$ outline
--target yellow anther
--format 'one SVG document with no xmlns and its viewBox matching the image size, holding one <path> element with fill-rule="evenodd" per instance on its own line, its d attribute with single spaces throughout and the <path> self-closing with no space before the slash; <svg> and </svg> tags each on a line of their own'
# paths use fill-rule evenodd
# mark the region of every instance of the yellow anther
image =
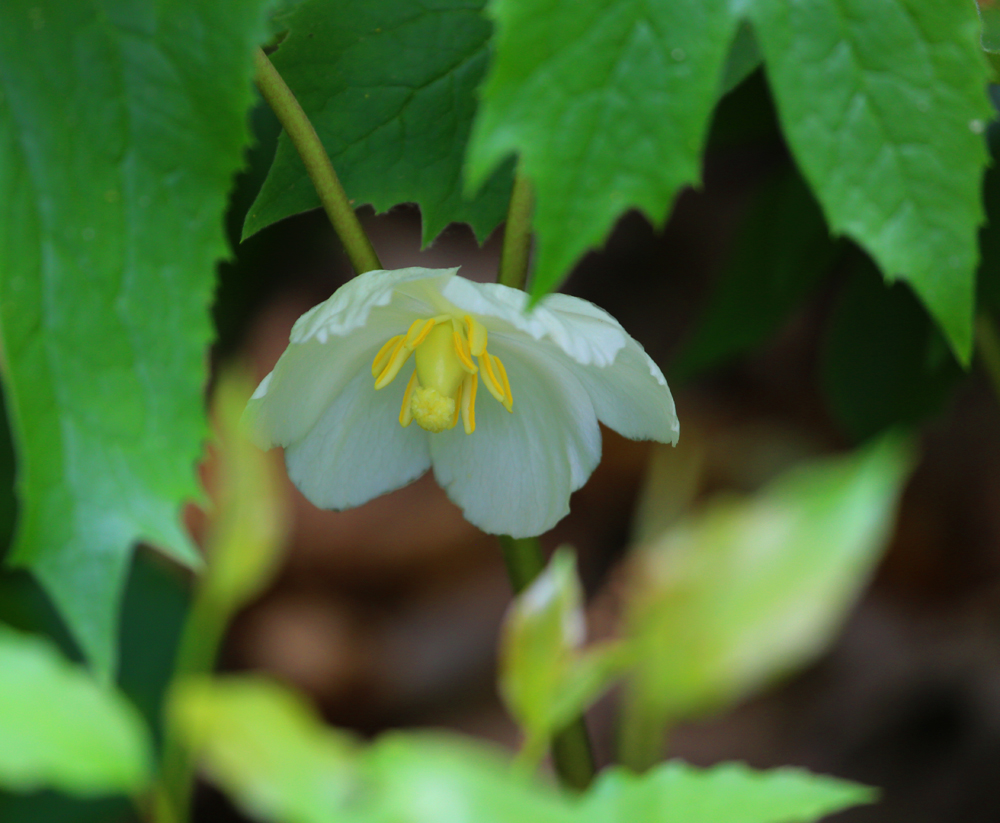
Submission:
<svg viewBox="0 0 1000 823">
<path fill-rule="evenodd" d="M 404 339 L 401 335 L 396 343 L 389 361 L 375 382 L 375 389 L 378 390 L 383 388 L 390 383 L 396 376 L 401 368 L 408 358 L 411 352 L 404 344 Z"/>
<path fill-rule="evenodd" d="M 502 380 L 505 398 L 502 402 L 507 410 L 512 413 L 513 398 L 509 381 L 505 367 L 499 357 L 491 356 L 492 364 L 494 367 L 494 373 L 498 375 Z"/>
<path fill-rule="evenodd" d="M 472 356 L 479 357 L 485 352 L 487 345 L 487 330 L 483 325 L 467 314 L 464 318 L 466 325 L 466 333 L 468 337 L 470 351 Z"/>
<path fill-rule="evenodd" d="M 409 380 L 404 392 L 399 419 L 401 426 L 405 428 L 412 422 L 412 410 L 411 406 L 413 391 L 418 384 L 417 381 L 416 372 L 414 371 Z"/>
<path fill-rule="evenodd" d="M 499 377 L 494 370 L 493 359 L 489 353 L 484 352 L 483 356 L 478 359 L 482 367 L 483 381 L 490 394 L 499 402 L 503 404 L 505 400 L 502 378 Z"/>
<path fill-rule="evenodd" d="M 406 336 L 404 345 L 406 345 L 411 351 L 421 344 L 436 324 L 435 318 L 427 320 L 417 320 L 412 323 Z"/>
<path fill-rule="evenodd" d="M 394 348 L 402 336 L 397 335 L 389 339 L 381 348 L 373 360 L 372 369 L 372 376 L 377 378 L 379 374 L 383 371 L 391 358 Z"/>
<path fill-rule="evenodd" d="M 478 379 L 478 375 L 474 374 L 468 374 L 463 382 L 462 388 L 461 411 L 464 427 L 466 434 L 472 434 L 475 429 L 475 402 L 477 390 Z"/>
<path fill-rule="evenodd" d="M 453 339 L 454 347 L 463 368 L 472 375 L 477 371 L 477 367 L 472 360 L 468 342 L 456 327 L 453 331 Z"/>
</svg>

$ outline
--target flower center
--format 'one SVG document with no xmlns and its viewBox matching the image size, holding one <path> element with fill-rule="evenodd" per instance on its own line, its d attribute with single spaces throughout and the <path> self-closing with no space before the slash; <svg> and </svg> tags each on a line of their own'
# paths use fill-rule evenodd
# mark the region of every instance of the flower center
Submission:
<svg viewBox="0 0 1000 823">
<path fill-rule="evenodd" d="M 505 368 L 500 360 L 487 352 L 487 330 L 469 314 L 460 319 L 447 314 L 432 318 L 415 320 L 405 335 L 394 336 L 383 345 L 374 359 L 372 369 L 376 390 L 380 390 L 392 382 L 412 352 L 416 365 L 404 394 L 399 420 L 405 428 L 413 419 L 425 430 L 437 433 L 454 427 L 461 415 L 466 433 L 471 434 L 475 429 L 475 401 L 480 374 L 489 392 L 511 413 L 513 400 Z"/>
</svg>

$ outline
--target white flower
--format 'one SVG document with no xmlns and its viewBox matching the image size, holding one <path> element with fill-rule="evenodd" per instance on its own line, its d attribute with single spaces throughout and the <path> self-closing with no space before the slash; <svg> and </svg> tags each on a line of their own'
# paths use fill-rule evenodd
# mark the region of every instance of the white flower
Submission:
<svg viewBox="0 0 1000 823">
<path fill-rule="evenodd" d="M 561 294 L 548 295 L 527 315 L 525 293 L 497 284 L 478 284 L 454 275 L 457 270 L 407 269 L 369 272 L 355 278 L 295 322 L 286 351 L 249 401 L 246 416 L 253 436 L 261 447 L 284 446 L 289 477 L 310 501 L 323 509 L 347 509 L 413 481 L 432 466 L 436 479 L 470 522 L 488 532 L 530 537 L 548 530 L 569 511 L 569 495 L 584 483 L 601 459 L 599 420 L 628 438 L 676 443 L 678 427 L 673 400 L 660 369 L 610 315 L 587 301 Z"/>
</svg>

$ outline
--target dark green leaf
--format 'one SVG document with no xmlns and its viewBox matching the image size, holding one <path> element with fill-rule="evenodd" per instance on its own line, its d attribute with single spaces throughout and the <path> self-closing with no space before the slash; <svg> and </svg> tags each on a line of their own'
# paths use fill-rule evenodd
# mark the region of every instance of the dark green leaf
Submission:
<svg viewBox="0 0 1000 823">
<path fill-rule="evenodd" d="M 66 661 L 48 641 L 0 627 L 0 785 L 20 791 L 49 787 L 75 794 L 88 795 L 135 792 L 143 788 L 149 777 L 151 761 L 147 732 L 137 712 L 119 693 L 100 687 L 85 670 Z"/>
<path fill-rule="evenodd" d="M 401 202 L 416 202 L 422 209 L 424 243 L 431 241 L 450 221 L 468 222 L 481 240 L 503 220 L 512 183 L 509 167 L 494 175 L 473 200 L 464 198 L 461 174 L 464 151 L 476 106 L 476 89 L 485 71 L 491 27 L 480 12 L 484 0 L 437 0 L 432 3 L 415 3 L 410 0 L 307 0 L 287 18 L 289 35 L 271 59 L 313 123 L 350 198 L 358 205 L 369 203 L 380 213 Z M 277 220 L 321 205 L 292 143 L 282 133 L 272 169 L 245 221 L 244 239 Z"/>
<path fill-rule="evenodd" d="M 877 270 L 866 258 L 858 264 L 834 308 L 823 351 L 821 364 L 822 384 L 832 412 L 850 435 L 862 440 L 891 426 L 915 422 L 940 407 L 963 372 L 950 351 L 941 333 L 907 286 L 901 282 L 890 286 L 882 281 Z"/>
<path fill-rule="evenodd" d="M 584 811 L 580 823 L 743 823 L 807 823 L 837 811 L 874 800 L 875 791 L 866 787 L 833 778 L 818 776 L 799 769 L 756 771 L 741 764 L 724 764 L 708 769 L 697 769 L 679 761 L 672 761 L 661 765 L 639 777 L 617 767 L 605 771 L 583 803 Z"/>
<path fill-rule="evenodd" d="M 114 669 L 117 613 L 131 544 L 139 539 L 151 542 L 182 562 L 195 565 L 198 557 L 177 521 L 181 502 L 198 494 L 194 470 L 206 430 L 202 405 L 214 262 L 227 253 L 221 224 L 227 192 L 247 138 L 246 114 L 251 100 L 251 48 L 266 35 L 262 0 L 236 4 L 223 0 L 180 0 L 164 10 L 142 0 L 70 3 L 42 0 L 0 4 L 0 305 L 7 399 L 20 462 L 18 487 L 23 510 L 12 562 L 30 567 L 43 581 L 90 660 L 106 677 Z"/>
<path fill-rule="evenodd" d="M 718 96 L 723 67 L 738 22 L 722 2 L 650 2 L 627 0 L 497 0 L 488 7 L 497 24 L 496 57 L 486 83 L 469 150 L 469 182 L 477 186 L 508 155 L 519 152 L 522 169 L 533 184 L 536 196 L 537 260 L 531 291 L 537 296 L 553 289 L 586 250 L 603 242 L 619 214 L 637 207 L 655 223 L 662 223 L 680 187 L 698 181 L 701 154 L 713 106 Z"/>
<path fill-rule="evenodd" d="M 789 315 L 829 266 L 835 249 L 820 211 L 807 187 L 794 171 L 788 171 L 764 188 L 753 203 L 701 321 L 674 368 L 675 374 L 682 379 L 721 363 L 763 342 Z"/>
<path fill-rule="evenodd" d="M 971 3 L 934 0 L 815 0 L 794 4 L 783 0 L 754 0 L 746 5 L 757 35 L 786 136 L 805 177 L 815 191 L 832 229 L 858 241 L 874 258 L 890 280 L 900 278 L 910 283 L 941 327 L 958 358 L 967 364 L 971 353 L 977 227 L 982 220 L 981 177 L 987 159 L 982 134 L 991 115 L 985 95 L 986 65 L 979 48 L 977 15 Z"/>
<path fill-rule="evenodd" d="M 726 94 L 740 84 L 756 69 L 760 66 L 762 58 L 752 29 L 748 23 L 742 22 L 738 28 L 730 48 L 723 72 L 721 87 L 722 94 Z"/>
</svg>

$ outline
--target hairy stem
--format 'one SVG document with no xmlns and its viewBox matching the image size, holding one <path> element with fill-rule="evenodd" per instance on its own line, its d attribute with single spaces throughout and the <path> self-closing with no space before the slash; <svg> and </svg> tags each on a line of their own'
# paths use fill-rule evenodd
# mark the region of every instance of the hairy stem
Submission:
<svg viewBox="0 0 1000 823">
<path fill-rule="evenodd" d="M 262 95 L 277 117 L 299 154 L 324 208 L 342 244 L 353 267 L 358 274 L 382 268 L 374 248 L 357 218 L 324 148 L 312 124 L 289 88 L 264 52 L 258 48 L 254 54 L 255 68 L 255 81 Z"/>
<path fill-rule="evenodd" d="M 523 175 L 518 172 L 514 182 L 506 222 L 500 261 L 498 282 L 511 288 L 524 289 L 527 281 L 531 240 L 531 222 L 533 207 L 533 194 L 529 183 Z"/>
</svg>

